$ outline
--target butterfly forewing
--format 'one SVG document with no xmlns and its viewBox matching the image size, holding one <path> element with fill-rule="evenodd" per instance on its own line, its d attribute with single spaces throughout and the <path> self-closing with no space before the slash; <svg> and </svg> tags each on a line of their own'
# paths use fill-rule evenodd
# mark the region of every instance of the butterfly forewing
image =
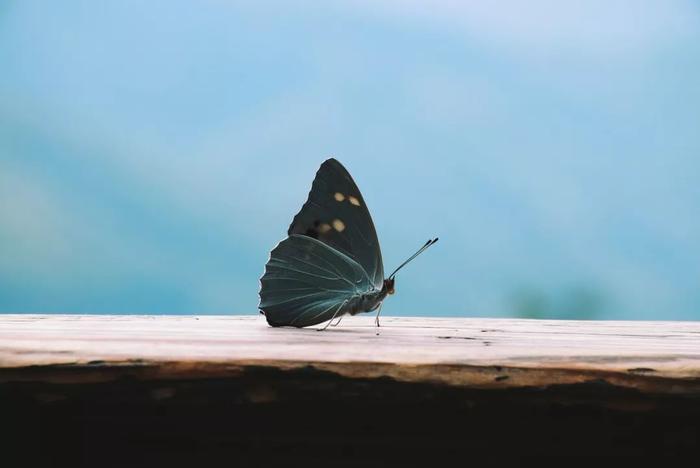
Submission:
<svg viewBox="0 0 700 468">
<path fill-rule="evenodd" d="M 346 255 L 311 237 L 296 235 L 291 235 L 273 249 L 261 280 L 260 301 L 259 308 L 264 312 L 269 323 L 273 325 L 286 325 L 302 327 L 318 324 L 332 319 L 334 315 L 341 316 L 350 299 L 372 290 L 373 286 L 370 279 L 362 266 Z"/>
<path fill-rule="evenodd" d="M 377 288 L 381 288 L 384 278 L 382 258 L 376 231 L 367 206 L 357 186 L 346 169 L 336 159 L 328 159 L 322 164 L 317 173 L 307 200 L 300 211 L 294 218 L 288 230 L 289 235 L 297 234 L 314 238 L 353 259 L 366 271 L 372 284 Z"/>
</svg>

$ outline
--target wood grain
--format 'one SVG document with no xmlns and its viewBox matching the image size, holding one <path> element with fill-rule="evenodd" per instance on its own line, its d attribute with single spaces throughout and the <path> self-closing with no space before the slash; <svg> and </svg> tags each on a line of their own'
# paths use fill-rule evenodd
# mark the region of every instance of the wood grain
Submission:
<svg viewBox="0 0 700 468">
<path fill-rule="evenodd" d="M 127 374 L 145 379 L 164 379 L 233 376 L 251 365 L 291 370 L 309 367 L 351 378 L 371 378 L 388 377 L 397 381 L 440 384 L 459 387 L 490 388 L 541 387 L 597 381 L 650 393 L 673 394 L 700 394 L 700 322 L 566 321 L 466 318 L 384 318 L 380 329 L 373 326 L 373 317 L 346 317 L 339 327 L 321 332 L 311 329 L 269 328 L 262 316 L 139 316 L 3 315 L 0 319 L 0 382 L 35 379 L 64 383 L 111 380 Z"/>
</svg>

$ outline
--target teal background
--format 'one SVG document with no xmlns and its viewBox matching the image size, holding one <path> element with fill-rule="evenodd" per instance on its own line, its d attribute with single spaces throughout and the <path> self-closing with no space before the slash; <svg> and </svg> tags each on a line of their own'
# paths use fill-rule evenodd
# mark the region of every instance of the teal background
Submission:
<svg viewBox="0 0 700 468">
<path fill-rule="evenodd" d="M 627 319 L 700 319 L 700 2 L 679 0 L 559 2 L 555 1 L 429 2 L 387 0 L 350 2 L 108 1 L 3 1 L 0 5 L 0 312 L 204 314 L 256 313 L 258 280 L 267 257 L 306 198 L 317 166 L 331 154 L 345 164 L 358 183 L 374 217 L 388 271 L 429 237 L 439 235 L 442 241 L 401 273 L 383 312 L 389 315 L 504 316 Z"/>
</svg>

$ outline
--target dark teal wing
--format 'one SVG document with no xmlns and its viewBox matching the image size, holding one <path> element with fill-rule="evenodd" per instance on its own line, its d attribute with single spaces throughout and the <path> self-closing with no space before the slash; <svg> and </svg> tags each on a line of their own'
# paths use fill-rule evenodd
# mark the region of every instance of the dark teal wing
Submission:
<svg viewBox="0 0 700 468">
<path fill-rule="evenodd" d="M 375 228 L 367 206 L 356 184 L 346 169 L 336 159 L 327 159 L 320 167 L 314 179 L 308 199 L 290 225 L 288 235 L 297 234 L 313 237 L 348 256 L 364 268 L 376 288 L 382 288 L 384 276 L 381 252 Z"/>
<path fill-rule="evenodd" d="M 346 255 L 311 237 L 298 235 L 292 235 L 279 243 L 272 251 L 261 280 L 260 299 L 259 308 L 265 315 L 269 324 L 273 326 L 290 326 L 303 327 L 322 323 L 346 312 L 346 307 L 349 300 L 375 289 L 369 277 L 361 265 Z"/>
</svg>

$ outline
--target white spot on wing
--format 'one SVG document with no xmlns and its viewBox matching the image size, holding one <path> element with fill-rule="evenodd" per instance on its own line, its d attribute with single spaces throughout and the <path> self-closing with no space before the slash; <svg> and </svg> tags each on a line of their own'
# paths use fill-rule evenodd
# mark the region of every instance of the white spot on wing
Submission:
<svg viewBox="0 0 700 468">
<path fill-rule="evenodd" d="M 359 201 L 356 197 L 352 196 L 348 196 L 348 201 L 349 199 L 350 203 L 356 206 L 360 206 L 360 202 Z"/>
<path fill-rule="evenodd" d="M 344 194 L 340 193 L 341 192 L 336 192 L 334 195 L 335 200 L 339 202 L 340 202 L 344 201 L 345 197 Z"/>
<path fill-rule="evenodd" d="M 346 227 L 344 223 L 339 219 L 336 219 L 332 221 L 332 225 L 335 230 L 339 232 L 342 232 L 345 228 Z"/>
</svg>

